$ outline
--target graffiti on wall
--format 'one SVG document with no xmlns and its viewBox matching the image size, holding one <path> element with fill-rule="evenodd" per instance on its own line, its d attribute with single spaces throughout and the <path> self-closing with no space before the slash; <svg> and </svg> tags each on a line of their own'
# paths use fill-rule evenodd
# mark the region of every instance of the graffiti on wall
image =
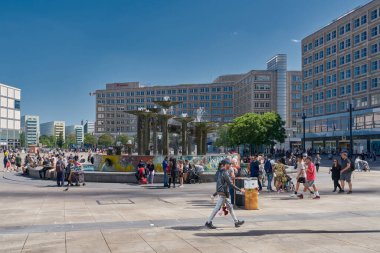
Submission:
<svg viewBox="0 0 380 253">
<path fill-rule="evenodd" d="M 149 156 L 127 155 L 96 155 L 94 164 L 97 171 L 110 172 L 135 172 L 139 162 L 142 161 L 146 164 L 151 159 L 153 163 L 157 172 L 163 172 L 162 163 L 165 157 L 166 156 Z M 226 158 L 232 159 L 236 159 L 237 163 L 240 164 L 240 156 L 237 154 L 233 154 L 231 155 L 214 155 L 194 156 L 190 155 L 186 156 L 170 156 L 180 160 L 188 160 L 190 164 L 194 167 L 202 168 L 205 172 L 209 172 L 216 171 L 218 167 L 220 161 Z"/>
</svg>

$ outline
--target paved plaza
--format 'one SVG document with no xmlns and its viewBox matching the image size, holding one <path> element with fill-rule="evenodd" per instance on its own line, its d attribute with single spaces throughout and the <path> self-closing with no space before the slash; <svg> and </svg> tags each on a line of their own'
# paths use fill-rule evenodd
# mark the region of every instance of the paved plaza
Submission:
<svg viewBox="0 0 380 253">
<path fill-rule="evenodd" d="M 166 252 L 328 252 L 380 252 L 380 172 L 374 171 L 367 173 L 354 172 L 354 195 L 332 193 L 332 182 L 326 168 L 322 168 L 318 176 L 318 184 L 321 189 L 321 200 L 306 199 L 291 199 L 288 193 L 277 194 L 264 192 L 260 194 L 260 210 L 252 211 L 237 209 L 238 218 L 246 220 L 246 224 L 236 229 L 230 216 L 215 218 L 214 223 L 219 229 L 209 230 L 203 226 L 213 207 L 209 197 L 216 187 L 214 183 L 187 185 L 183 188 L 169 189 L 157 185 L 151 186 L 141 186 L 129 184 L 113 184 L 89 183 L 84 187 L 71 187 L 68 191 L 55 186 L 55 182 L 31 179 L 12 173 L 1 172 L 0 189 L 0 252 Z"/>
</svg>

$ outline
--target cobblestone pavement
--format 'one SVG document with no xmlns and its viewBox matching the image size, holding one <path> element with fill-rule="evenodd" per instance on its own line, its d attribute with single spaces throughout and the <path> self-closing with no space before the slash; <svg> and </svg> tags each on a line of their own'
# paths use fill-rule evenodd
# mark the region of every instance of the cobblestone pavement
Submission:
<svg viewBox="0 0 380 253">
<path fill-rule="evenodd" d="M 128 184 L 113 184 L 89 183 L 84 187 L 71 187 L 68 191 L 55 186 L 55 182 L 30 179 L 17 174 L 0 172 L 0 252 L 219 252 L 374 252 L 380 252 L 380 172 L 355 172 L 353 177 L 354 191 L 352 195 L 332 193 L 332 182 L 326 168 L 320 168 L 317 183 L 320 188 L 321 200 L 306 199 L 301 200 L 290 198 L 288 193 L 274 193 L 262 192 L 259 196 L 260 210 L 252 211 L 237 209 L 238 218 L 246 220 L 246 224 L 239 228 L 234 227 L 231 217 L 217 217 L 213 222 L 219 229 L 207 230 L 204 224 L 213 207 L 209 197 L 215 187 L 214 183 L 191 185 L 174 189 L 161 188 L 161 185 L 143 186 Z"/>
</svg>

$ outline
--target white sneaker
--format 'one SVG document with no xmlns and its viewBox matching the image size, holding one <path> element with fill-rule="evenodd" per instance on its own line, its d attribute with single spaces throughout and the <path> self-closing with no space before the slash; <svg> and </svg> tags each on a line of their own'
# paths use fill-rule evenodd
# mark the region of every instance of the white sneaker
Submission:
<svg viewBox="0 0 380 253">
<path fill-rule="evenodd" d="M 185 186 L 181 185 L 180 184 L 179 188 L 183 188 Z"/>
<path fill-rule="evenodd" d="M 292 198 L 297 198 L 297 195 L 293 193 L 293 194 L 289 196 Z"/>
<path fill-rule="evenodd" d="M 315 194 L 310 193 L 308 197 L 309 198 L 314 198 L 315 196 Z"/>
</svg>

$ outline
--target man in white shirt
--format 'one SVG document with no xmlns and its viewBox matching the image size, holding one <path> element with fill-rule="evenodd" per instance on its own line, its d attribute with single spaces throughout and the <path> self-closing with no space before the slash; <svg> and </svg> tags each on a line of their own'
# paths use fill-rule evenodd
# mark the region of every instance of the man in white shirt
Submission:
<svg viewBox="0 0 380 253">
<path fill-rule="evenodd" d="M 291 195 L 291 197 L 297 197 L 297 192 L 301 183 L 304 184 L 305 184 L 306 180 L 305 165 L 302 156 L 298 156 L 297 159 L 297 173 L 296 180 L 297 178 L 296 188 L 294 194 Z"/>
</svg>

